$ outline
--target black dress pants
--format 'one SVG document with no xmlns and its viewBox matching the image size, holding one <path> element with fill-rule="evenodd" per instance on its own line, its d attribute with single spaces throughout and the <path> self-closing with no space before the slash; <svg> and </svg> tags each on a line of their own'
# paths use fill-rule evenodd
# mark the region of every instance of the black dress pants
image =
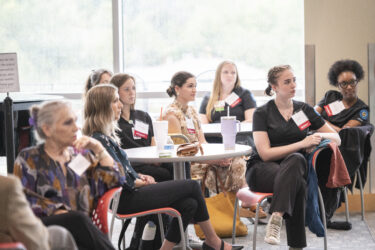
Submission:
<svg viewBox="0 0 375 250">
<path fill-rule="evenodd" d="M 47 226 L 54 225 L 58 225 L 63 227 L 67 229 L 73 236 L 79 249 L 82 250 L 113 250 L 115 249 L 107 236 L 98 229 L 87 215 L 81 212 L 75 211 L 71 211 L 63 214 L 53 215 L 41 218 L 42 222 Z"/>
<path fill-rule="evenodd" d="M 120 201 L 118 209 L 118 213 L 122 213 L 126 214 L 165 207 L 172 207 L 181 213 L 184 231 L 192 219 L 196 222 L 207 221 L 209 217 L 205 201 L 203 197 L 199 184 L 193 180 L 177 180 L 175 181 L 167 181 L 139 188 L 132 192 L 124 191 L 121 194 Z M 177 244 L 180 240 L 180 232 L 177 218 L 173 218 L 166 234 L 166 239 Z"/>
<path fill-rule="evenodd" d="M 246 174 L 246 179 L 251 190 L 260 192 L 273 193 L 273 196 L 270 209 L 270 213 L 275 212 L 283 212 L 286 225 L 288 246 L 292 247 L 301 248 L 306 247 L 305 218 L 305 209 L 307 196 L 307 186 L 306 182 L 307 168 L 307 162 L 304 156 L 299 153 L 293 153 L 288 156 L 279 162 L 265 162 L 259 161 L 251 162 L 248 170 Z"/>
<path fill-rule="evenodd" d="M 159 166 L 154 165 L 150 164 L 141 164 L 133 165 L 132 163 L 132 166 L 136 172 L 141 174 L 153 176 L 156 182 L 161 182 L 171 180 L 173 180 L 173 165 L 169 163 L 164 163 Z"/>
</svg>

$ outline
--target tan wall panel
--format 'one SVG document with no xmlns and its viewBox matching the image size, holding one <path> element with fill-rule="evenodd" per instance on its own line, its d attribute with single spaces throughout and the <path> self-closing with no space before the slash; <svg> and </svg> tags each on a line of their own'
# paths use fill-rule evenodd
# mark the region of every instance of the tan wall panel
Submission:
<svg viewBox="0 0 375 250">
<path fill-rule="evenodd" d="M 375 0 L 305 0 L 305 44 L 315 44 L 316 78 L 316 103 L 320 100 L 326 91 L 335 88 L 328 84 L 327 74 L 330 66 L 337 60 L 349 58 L 354 59 L 360 62 L 366 72 L 365 79 L 360 82 L 359 89 L 359 96 L 364 102 L 368 103 L 367 52 L 367 43 L 375 43 L 375 17 L 374 13 L 375 7 Z"/>
</svg>

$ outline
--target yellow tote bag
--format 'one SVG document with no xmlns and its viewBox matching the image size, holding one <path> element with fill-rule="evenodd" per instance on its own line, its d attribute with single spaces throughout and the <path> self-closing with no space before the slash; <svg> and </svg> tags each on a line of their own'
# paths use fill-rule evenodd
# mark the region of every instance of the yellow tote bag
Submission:
<svg viewBox="0 0 375 250">
<path fill-rule="evenodd" d="M 234 213 L 235 193 L 233 192 L 222 192 L 212 197 L 205 198 L 206 203 L 211 222 L 214 228 L 217 235 L 224 238 L 232 236 L 233 218 Z M 240 221 L 239 213 L 237 213 L 236 220 L 236 236 L 244 236 L 248 234 L 246 225 Z M 197 236 L 201 239 L 204 239 L 205 237 L 201 229 L 198 224 L 194 225 Z"/>
</svg>

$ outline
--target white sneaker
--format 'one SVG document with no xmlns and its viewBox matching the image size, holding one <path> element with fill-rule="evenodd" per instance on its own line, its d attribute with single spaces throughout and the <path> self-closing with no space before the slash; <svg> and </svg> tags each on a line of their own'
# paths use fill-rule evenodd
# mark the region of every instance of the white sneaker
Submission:
<svg viewBox="0 0 375 250">
<path fill-rule="evenodd" d="M 280 244 L 280 234 L 282 223 L 282 217 L 275 214 L 272 214 L 272 215 L 267 225 L 266 230 L 266 235 L 264 239 L 265 242 L 272 245 L 276 245 Z"/>
</svg>

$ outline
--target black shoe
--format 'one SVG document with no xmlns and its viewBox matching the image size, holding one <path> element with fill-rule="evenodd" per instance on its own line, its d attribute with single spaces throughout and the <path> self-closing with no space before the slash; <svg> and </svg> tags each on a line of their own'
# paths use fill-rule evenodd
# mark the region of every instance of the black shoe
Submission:
<svg viewBox="0 0 375 250">
<path fill-rule="evenodd" d="M 334 222 L 330 221 L 327 221 L 327 228 L 339 230 L 351 230 L 352 228 L 352 224 L 350 222 L 344 221 L 338 221 Z"/>
</svg>

